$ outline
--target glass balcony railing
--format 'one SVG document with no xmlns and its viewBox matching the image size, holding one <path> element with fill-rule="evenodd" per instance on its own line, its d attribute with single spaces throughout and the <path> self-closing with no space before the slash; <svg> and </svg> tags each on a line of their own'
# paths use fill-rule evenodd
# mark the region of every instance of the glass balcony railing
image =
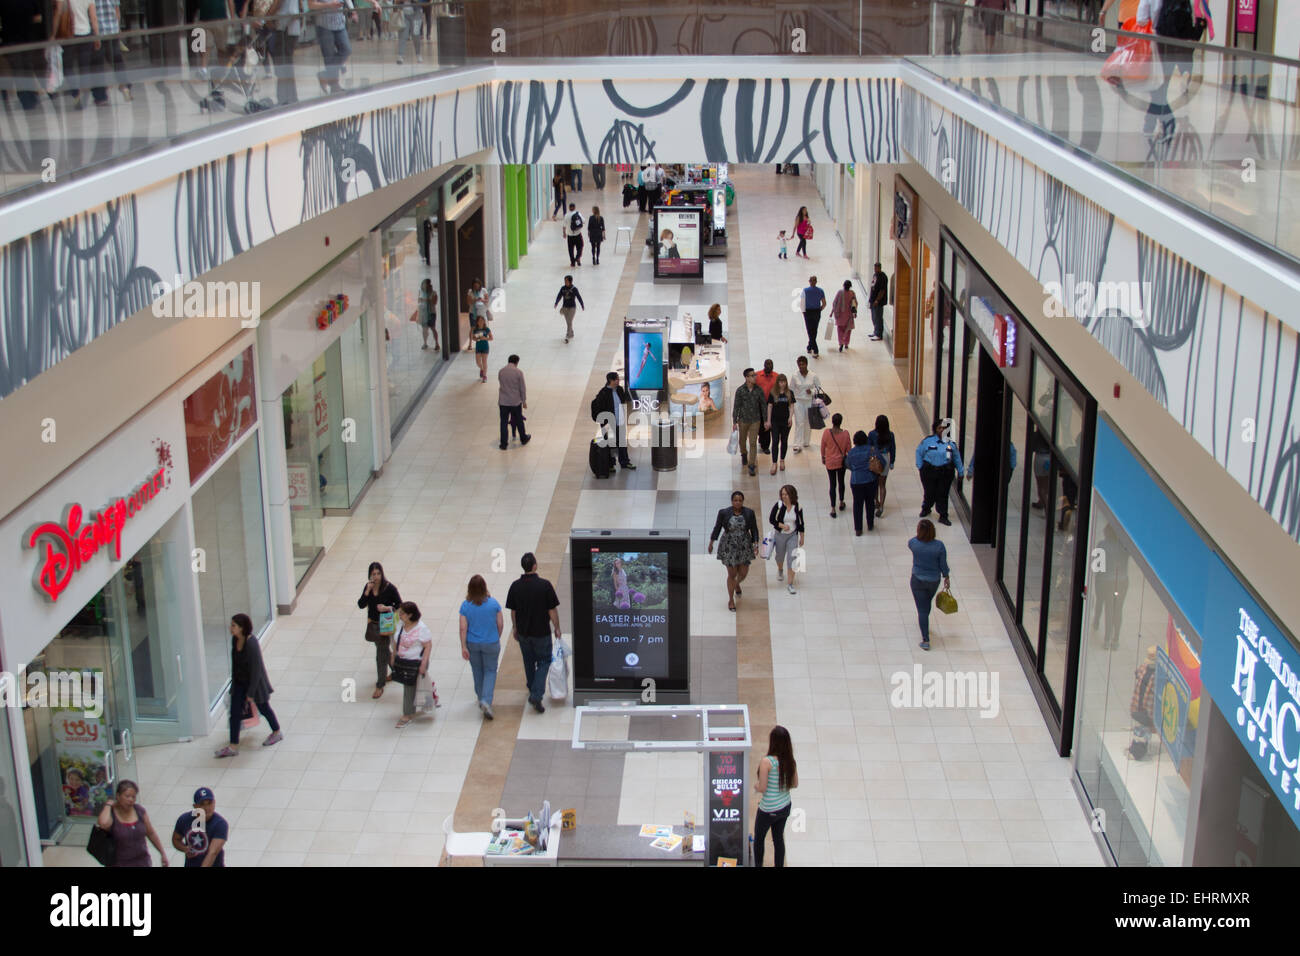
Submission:
<svg viewBox="0 0 1300 956">
<path fill-rule="evenodd" d="M 1296 182 L 1300 151 L 1297 110 L 1300 63 L 1239 50 L 1161 40 L 1144 77 L 1139 68 L 1109 80 L 1103 72 L 1110 51 L 1132 35 L 1056 17 L 1041 18 L 927 0 L 828 0 L 813 7 L 776 0 L 655 0 L 468 0 L 458 3 L 375 3 L 353 0 L 355 11 L 322 9 L 295 16 L 172 25 L 0 48 L 0 206 L 109 162 L 139 155 L 243 118 L 468 66 L 523 60 L 583 63 L 595 57 L 665 56 L 765 56 L 905 58 L 945 83 L 1278 250 L 1300 260 Z M 27 36 L 7 22 L 0 3 L 0 37 Z"/>
<path fill-rule="evenodd" d="M 1298 260 L 1300 253 L 1300 63 L 1243 50 L 1154 38 L 1056 18 L 1044 19 L 935 2 L 929 55 L 908 57 L 911 62 L 989 106 L 1015 116 L 1052 139 L 1068 145 Z M 1119 44 L 1136 42 L 1151 57 L 1122 70 L 1106 64 Z"/>
</svg>

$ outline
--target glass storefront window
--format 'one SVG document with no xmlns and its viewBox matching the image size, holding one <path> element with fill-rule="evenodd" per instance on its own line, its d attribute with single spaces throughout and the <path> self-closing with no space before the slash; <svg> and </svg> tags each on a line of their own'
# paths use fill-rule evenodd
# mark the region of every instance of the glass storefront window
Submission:
<svg viewBox="0 0 1300 956">
<path fill-rule="evenodd" d="M 1076 475 L 1080 472 L 1079 459 L 1083 425 L 1083 414 L 1077 402 L 1062 387 L 1057 388 L 1057 416 L 1055 424 L 1055 442 L 1061 453 Z"/>
<path fill-rule="evenodd" d="M 962 258 L 954 254 L 955 263 L 953 283 L 953 289 L 958 307 L 962 309 L 966 309 L 968 289 L 966 265 Z"/>
<path fill-rule="evenodd" d="M 352 506 L 372 475 L 374 458 L 370 390 L 370 370 L 368 350 L 368 325 L 363 319 L 342 335 L 338 343 L 340 348 L 343 407 L 352 427 L 350 441 L 345 440 L 343 423 L 336 423 L 336 433 L 340 438 L 347 458 L 347 508 Z"/>
<path fill-rule="evenodd" d="M 959 445 L 964 463 L 973 461 L 978 408 L 978 391 L 980 356 L 979 351 L 981 347 L 974 332 L 966 324 L 965 320 L 958 315 L 958 321 L 963 339 L 964 354 L 961 378 L 955 386 L 964 390 L 964 426 Z M 962 494 L 968 494 L 969 490 L 962 488 Z"/>
<path fill-rule="evenodd" d="M 428 279 L 436 300 L 435 320 L 439 344 L 443 346 L 440 316 L 446 305 L 440 279 L 439 198 L 434 192 L 410 207 L 401 217 L 381 230 L 381 282 L 383 299 L 386 360 L 391 422 L 396 431 L 414 403 L 423 393 L 441 363 L 441 352 L 432 348 L 433 334 L 419 322 L 422 284 Z"/>
<path fill-rule="evenodd" d="M 936 411 L 937 417 L 946 417 L 952 415 L 952 383 L 950 379 L 952 369 L 951 354 L 953 346 L 954 325 L 953 318 L 955 314 L 951 296 L 941 287 L 937 293 L 939 322 L 937 387 L 935 391 L 937 399 Z M 958 437 L 957 423 L 955 419 L 953 433 L 954 440 Z"/>
<path fill-rule="evenodd" d="M 1073 509 L 1058 507 L 1055 517 L 1048 574 L 1048 595 L 1047 623 L 1043 651 L 1043 673 L 1059 704 L 1064 699 L 1069 633 L 1074 594 L 1073 583 L 1076 540 L 1076 530 Z M 1054 480 L 1059 491 L 1068 477 L 1065 472 L 1058 468 Z"/>
<path fill-rule="evenodd" d="M 1052 427 L 1054 398 L 1056 381 L 1054 377 L 1035 353 L 1033 356 L 1031 386 L 1032 401 L 1031 410 L 1044 432 L 1050 435 Z"/>
<path fill-rule="evenodd" d="M 11 742 L 8 707 L 0 707 L 0 867 L 19 867 L 28 865 L 13 750 Z M 20 688 L 15 686 L 9 690 L 16 691 Z"/>
<path fill-rule="evenodd" d="M 317 384 L 323 384 L 323 355 L 296 380 L 282 396 L 292 541 L 295 569 L 295 581 L 300 582 L 324 547 L 322 491 L 329 482 L 328 476 L 321 474 L 317 440 L 318 414 L 323 425 L 328 426 L 328 408 L 325 394 L 317 395 Z M 317 379 L 316 366 L 322 366 L 321 377 Z"/>
<path fill-rule="evenodd" d="M 1015 463 L 1007 489 L 1007 500 L 1003 518 L 1003 554 L 1001 564 L 1001 581 L 1009 597 L 1013 613 L 1018 611 L 1019 605 L 1018 582 L 1021 547 L 1022 522 L 1026 491 L 1025 486 L 1032 468 L 1032 458 L 1026 454 L 1023 447 L 1027 424 L 1027 414 L 1022 402 L 1013 394 L 1011 404 L 1012 408 L 1010 436 L 1010 447 L 1017 451 L 1014 457 Z"/>
<path fill-rule="evenodd" d="M 1048 530 L 1047 525 L 1052 511 L 1049 506 L 1031 510 L 1027 518 L 1027 532 L 1025 540 L 1021 622 L 1025 637 L 1034 656 L 1038 658 L 1038 643 L 1042 614 L 1042 593 L 1045 569 L 1047 565 Z M 1048 473 L 1042 480 L 1050 489 L 1050 453 L 1043 461 L 1048 465 Z M 1036 457 L 1034 464 L 1036 470 L 1040 464 L 1040 459 Z M 1031 435 L 1038 430 L 1030 423 Z"/>
<path fill-rule="evenodd" d="M 1187 735 L 1176 754 L 1159 732 L 1157 685 L 1163 670 L 1175 670 L 1194 689 L 1200 714 L 1208 717 L 1208 702 L 1200 701 L 1200 639 L 1177 624 L 1157 587 L 1147 579 L 1128 537 L 1095 496 L 1093 542 L 1097 560 L 1090 563 L 1089 612 L 1084 622 L 1084 657 L 1081 669 L 1080 728 L 1075 747 L 1075 768 L 1093 806 L 1105 811 L 1104 836 L 1118 865 L 1180 865 L 1184 859 L 1195 748 L 1193 734 Z"/>
<path fill-rule="evenodd" d="M 256 632 L 261 632 L 271 618 L 270 588 L 267 565 L 259 450 L 255 437 L 250 437 L 191 497 L 195 545 L 205 550 L 206 570 L 198 578 L 203 642 L 207 673 L 207 700 L 214 706 L 229 680 L 229 623 L 232 615 L 241 612 L 249 614 Z"/>
</svg>

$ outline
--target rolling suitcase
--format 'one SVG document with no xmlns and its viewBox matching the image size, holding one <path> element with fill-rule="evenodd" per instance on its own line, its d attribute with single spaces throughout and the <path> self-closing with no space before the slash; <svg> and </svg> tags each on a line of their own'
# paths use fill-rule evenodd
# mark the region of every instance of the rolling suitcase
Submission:
<svg viewBox="0 0 1300 956">
<path fill-rule="evenodd" d="M 591 443 L 589 455 L 589 465 L 593 475 L 598 479 L 610 478 L 613 461 L 613 454 L 612 449 L 603 446 L 594 438 Z"/>
</svg>

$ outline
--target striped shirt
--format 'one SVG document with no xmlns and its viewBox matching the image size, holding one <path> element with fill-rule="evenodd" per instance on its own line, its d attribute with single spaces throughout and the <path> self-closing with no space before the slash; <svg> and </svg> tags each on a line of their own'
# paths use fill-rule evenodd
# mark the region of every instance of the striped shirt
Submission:
<svg viewBox="0 0 1300 956">
<path fill-rule="evenodd" d="M 780 789 L 778 758 L 773 755 L 767 755 L 770 765 L 766 789 L 763 793 L 759 805 L 759 809 L 769 812 L 775 812 L 783 809 L 791 803 L 790 791 Z"/>
</svg>

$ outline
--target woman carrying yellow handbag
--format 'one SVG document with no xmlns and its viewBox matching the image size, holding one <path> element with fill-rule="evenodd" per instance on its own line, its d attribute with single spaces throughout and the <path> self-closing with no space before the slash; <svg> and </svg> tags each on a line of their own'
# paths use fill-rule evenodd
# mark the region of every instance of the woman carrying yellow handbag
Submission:
<svg viewBox="0 0 1300 956">
<path fill-rule="evenodd" d="M 941 610 L 951 613 L 945 605 L 947 601 L 951 601 L 952 610 L 956 609 L 956 601 L 950 593 L 949 569 L 946 556 L 946 547 L 937 539 L 934 524 L 927 519 L 921 519 L 918 524 L 915 537 L 908 541 L 908 546 L 913 556 L 913 565 L 910 583 L 917 610 L 921 637 L 920 648 L 930 651 L 929 626 L 930 611 L 942 577 L 946 600 L 939 605 Z"/>
</svg>

